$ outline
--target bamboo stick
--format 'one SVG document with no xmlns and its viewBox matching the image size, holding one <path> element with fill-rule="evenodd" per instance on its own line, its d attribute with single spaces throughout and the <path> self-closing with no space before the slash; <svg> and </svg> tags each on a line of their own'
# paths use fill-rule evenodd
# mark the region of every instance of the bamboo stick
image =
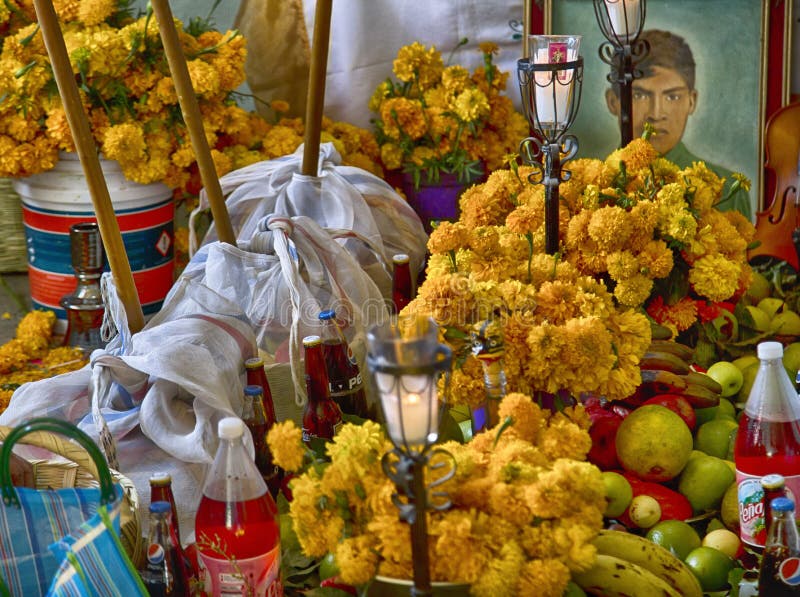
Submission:
<svg viewBox="0 0 800 597">
<path fill-rule="evenodd" d="M 529 58 L 530 54 L 529 45 L 529 39 L 531 26 L 532 12 L 532 0 L 524 0 L 523 11 L 523 23 L 522 56 L 524 58 Z"/>
<path fill-rule="evenodd" d="M 114 278 L 118 294 L 126 313 L 130 331 L 135 333 L 141 330 L 144 324 L 144 317 L 120 231 L 87 117 L 82 104 L 56 13 L 51 0 L 34 0 L 34 6 L 67 118 L 90 193 L 99 229 L 111 271 Z"/>
<path fill-rule="evenodd" d="M 326 76 L 332 5 L 332 0 L 318 0 L 316 6 L 309 78 L 308 95 L 306 114 L 303 161 L 301 173 L 305 175 L 316 176 L 317 171 L 324 104 L 325 80 Z"/>
<path fill-rule="evenodd" d="M 173 16 L 167 0 L 150 0 L 158 23 L 161 38 L 179 101 L 184 120 L 186 124 L 205 190 L 207 194 L 217 234 L 219 240 L 236 246 L 236 239 L 222 193 L 221 188 L 205 133 L 195 91 L 193 87 L 183 51 L 175 28 Z"/>
</svg>

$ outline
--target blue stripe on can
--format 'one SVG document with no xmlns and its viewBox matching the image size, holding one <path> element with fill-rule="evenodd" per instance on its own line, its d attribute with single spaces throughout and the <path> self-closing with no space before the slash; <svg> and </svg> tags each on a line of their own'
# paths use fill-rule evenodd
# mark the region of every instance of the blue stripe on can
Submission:
<svg viewBox="0 0 800 597">
<path fill-rule="evenodd" d="M 34 310 L 39 309 L 51 310 L 56 314 L 56 318 L 62 320 L 66 321 L 67 317 L 66 311 L 59 306 L 49 305 L 36 300 L 35 298 L 31 297 L 32 306 Z M 157 302 L 147 303 L 141 305 L 143 313 L 146 317 L 151 316 L 158 312 L 163 304 L 163 301 L 155 301 Z"/>
<path fill-rule="evenodd" d="M 162 265 L 172 260 L 174 252 L 174 224 L 170 222 L 159 226 L 134 232 L 121 233 L 122 238 L 132 271 L 137 271 Z M 47 272 L 66 275 L 74 275 L 71 259 L 71 248 L 69 235 L 40 231 L 25 226 L 27 251 L 30 264 Z M 169 247 L 164 255 L 155 248 L 165 232 L 170 238 Z M 107 262 L 104 271 L 110 271 Z"/>
</svg>

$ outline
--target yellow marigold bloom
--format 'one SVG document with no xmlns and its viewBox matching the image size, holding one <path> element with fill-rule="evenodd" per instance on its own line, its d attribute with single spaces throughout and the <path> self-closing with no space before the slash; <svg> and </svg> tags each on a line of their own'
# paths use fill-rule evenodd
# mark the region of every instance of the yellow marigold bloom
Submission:
<svg viewBox="0 0 800 597">
<path fill-rule="evenodd" d="M 632 277 L 640 272 L 639 259 L 629 251 L 616 251 L 608 255 L 607 260 L 607 270 L 612 279 L 617 281 Z"/>
<path fill-rule="evenodd" d="M 719 254 L 711 254 L 702 257 L 695 262 L 689 273 L 689 282 L 698 294 L 707 298 L 713 302 L 723 301 L 731 297 L 737 289 L 742 267 L 740 263 L 732 261 Z"/>
<path fill-rule="evenodd" d="M 469 73 L 466 68 L 459 65 L 445 67 L 442 73 L 442 82 L 443 92 L 450 95 L 455 95 L 463 91 L 468 83 L 469 79 Z M 426 93 L 426 98 L 428 97 Z"/>
<path fill-rule="evenodd" d="M 506 225 L 510 231 L 523 235 L 537 230 L 544 225 L 544 211 L 537 205 L 520 205 L 506 217 Z"/>
<path fill-rule="evenodd" d="M 337 546 L 335 552 L 336 561 L 343 582 L 356 586 L 368 583 L 375 575 L 378 563 L 378 555 L 375 550 L 370 537 L 362 534 L 362 536 L 344 539 Z"/>
<path fill-rule="evenodd" d="M 467 123 L 477 121 L 487 116 L 489 112 L 489 104 L 485 94 L 481 91 L 477 89 L 467 89 L 457 95 L 453 103 L 453 110 L 459 119 Z"/>
<path fill-rule="evenodd" d="M 441 55 L 436 51 L 435 47 L 427 48 L 419 42 L 415 42 L 398 50 L 397 58 L 393 62 L 393 72 L 400 81 L 407 82 L 417 82 L 422 91 L 431 86 L 439 79 L 443 66 Z"/>
<path fill-rule="evenodd" d="M 594 211 L 589 222 L 587 230 L 590 238 L 596 242 L 601 250 L 608 252 L 623 248 L 632 233 L 632 223 L 625 210 L 616 206 L 607 206 Z"/>
<path fill-rule="evenodd" d="M 211 65 L 201 60 L 190 60 L 187 65 L 193 87 L 197 95 L 212 95 L 220 92 L 221 84 L 218 71 L 214 69 Z"/>
<path fill-rule="evenodd" d="M 672 270 L 674 265 L 674 260 L 672 252 L 663 240 L 650 240 L 636 257 L 641 266 L 642 273 L 654 279 L 663 278 L 667 277 Z"/>
<path fill-rule="evenodd" d="M 382 103 L 380 113 L 385 132 L 388 136 L 400 140 L 402 134 L 408 135 L 411 139 L 418 139 L 425 134 L 427 127 L 421 102 L 402 97 L 388 99 Z"/>
<path fill-rule="evenodd" d="M 279 466 L 285 470 L 291 472 L 299 470 L 302 466 L 305 451 L 302 444 L 302 431 L 292 420 L 288 420 L 274 424 L 267 435 L 267 441 L 275 462 Z"/>
<path fill-rule="evenodd" d="M 270 101 L 270 108 L 278 113 L 284 113 L 288 112 L 290 108 L 290 104 L 286 101 L 282 100 L 276 100 L 278 99 Z"/>
<path fill-rule="evenodd" d="M 629 278 L 619 280 L 614 290 L 614 295 L 622 305 L 629 307 L 636 307 L 644 303 L 649 296 L 653 286 L 653 280 L 649 277 L 638 274 Z"/>
<path fill-rule="evenodd" d="M 428 241 L 428 248 L 432 254 L 440 253 L 444 253 L 458 249 L 467 243 L 470 237 L 470 232 L 468 228 L 459 223 L 443 221 L 433 230 Z"/>
<path fill-rule="evenodd" d="M 650 142 L 640 138 L 636 138 L 629 143 L 626 147 L 619 149 L 610 154 L 605 161 L 606 165 L 615 170 L 618 170 L 620 161 L 625 162 L 627 171 L 630 172 L 636 172 L 643 169 L 648 169 L 650 165 L 656 157 L 657 153 Z"/>
<path fill-rule="evenodd" d="M 500 556 L 492 559 L 488 563 L 482 574 L 473 584 L 471 589 L 475 594 L 489 596 L 514 595 L 518 579 L 519 571 L 525 560 L 521 547 L 515 542 L 508 542 L 500 550 Z"/>
<path fill-rule="evenodd" d="M 522 595 L 532 587 L 536 587 L 537 594 L 541 597 L 561 597 L 564 593 L 571 576 L 569 568 L 558 559 L 537 559 L 526 562 L 521 569 L 516 588 L 516 594 Z"/>
</svg>

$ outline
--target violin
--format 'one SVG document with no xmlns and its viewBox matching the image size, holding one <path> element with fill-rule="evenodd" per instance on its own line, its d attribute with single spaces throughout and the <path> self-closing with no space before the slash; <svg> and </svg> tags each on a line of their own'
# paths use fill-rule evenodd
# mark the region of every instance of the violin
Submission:
<svg viewBox="0 0 800 597">
<path fill-rule="evenodd" d="M 800 103 L 794 103 L 781 108 L 770 117 L 766 129 L 766 167 L 774 176 L 774 192 L 769 206 L 764 211 L 756 213 L 756 229 L 755 240 L 760 241 L 760 245 L 748 251 L 748 260 L 760 256 L 771 257 L 785 261 L 797 271 L 800 263 L 800 198 L 798 194 L 800 187 Z"/>
</svg>

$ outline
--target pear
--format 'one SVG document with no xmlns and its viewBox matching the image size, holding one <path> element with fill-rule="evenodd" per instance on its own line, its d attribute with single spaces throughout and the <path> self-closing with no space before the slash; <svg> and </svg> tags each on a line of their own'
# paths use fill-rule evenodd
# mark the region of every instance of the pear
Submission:
<svg viewBox="0 0 800 597">
<path fill-rule="evenodd" d="M 795 336 L 800 335 L 800 315 L 793 311 L 788 310 L 784 310 L 773 317 L 770 322 L 770 332 L 779 335 Z"/>
<path fill-rule="evenodd" d="M 752 321 L 752 328 L 760 332 L 765 332 L 769 330 L 769 328 L 771 317 L 767 312 L 757 306 L 747 305 L 745 308 L 749 315 Z"/>
<path fill-rule="evenodd" d="M 785 304 L 782 299 L 775 297 L 766 297 L 758 302 L 756 306 L 760 309 L 767 313 L 770 319 L 771 319 L 784 308 Z"/>
</svg>

